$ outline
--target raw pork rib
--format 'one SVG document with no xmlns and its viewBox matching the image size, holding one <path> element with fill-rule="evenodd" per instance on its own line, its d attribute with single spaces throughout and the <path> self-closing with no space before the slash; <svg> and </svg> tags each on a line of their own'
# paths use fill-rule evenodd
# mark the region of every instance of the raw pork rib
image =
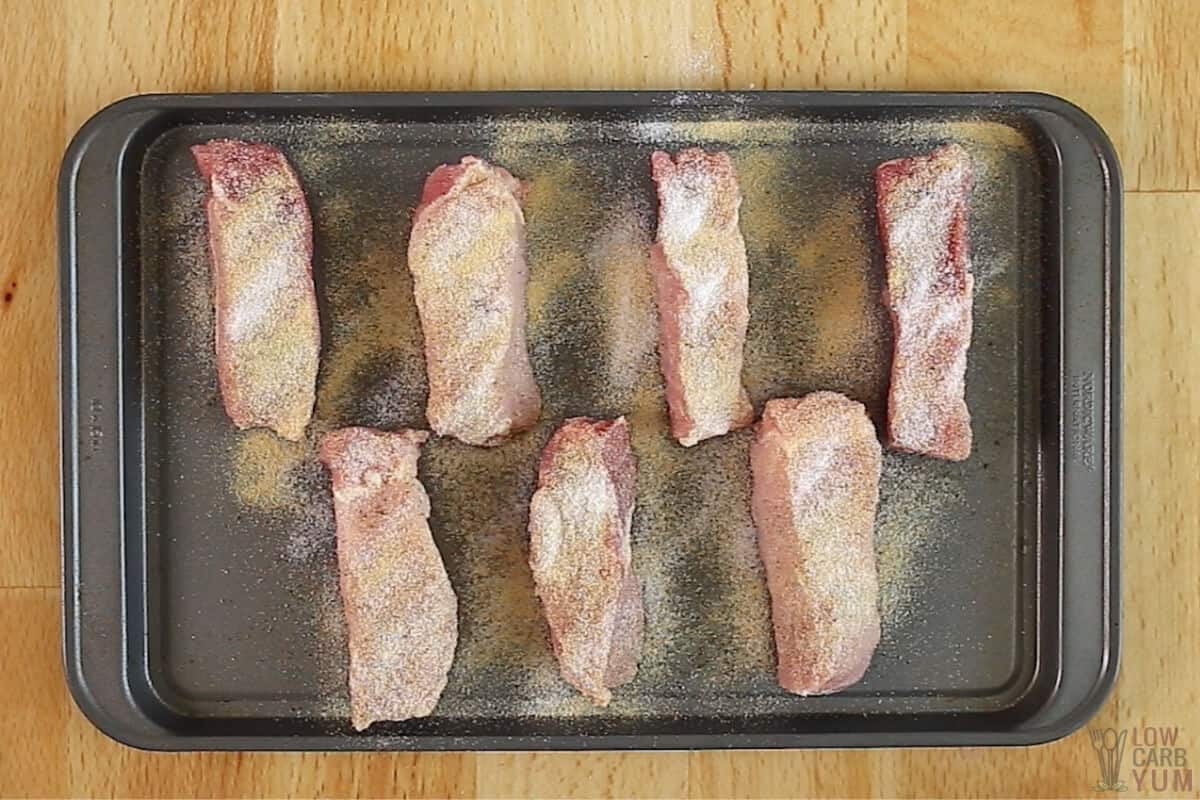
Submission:
<svg viewBox="0 0 1200 800">
<path fill-rule="evenodd" d="M 288 440 L 300 440 L 310 419 L 314 403 L 320 343 L 317 302 L 312 277 L 312 222 L 299 180 L 283 155 L 275 147 L 230 140 L 215 140 L 191 149 L 200 174 L 208 184 L 207 215 L 214 288 L 216 322 L 215 341 L 219 385 L 226 412 L 238 428 L 269 427 Z"/>
<path fill-rule="evenodd" d="M 542 603 L 562 677 L 599 706 L 606 706 L 611 698 L 610 689 L 634 678 L 641 649 L 644 620 L 640 584 L 632 569 L 630 531 L 634 507 L 636 463 L 631 451 L 628 429 L 623 417 L 611 422 L 580 418 L 566 420 L 545 447 L 539 464 L 538 486 L 530 505 L 530 561 L 538 595 Z"/>
<path fill-rule="evenodd" d="M 878 217 L 886 257 L 887 283 L 884 299 L 892 314 L 895 341 L 888 405 L 888 444 L 897 449 L 956 461 L 968 458 L 972 439 L 969 413 L 964 399 L 966 360 L 971 337 L 973 281 L 968 251 L 967 214 L 973 169 L 968 154 L 958 145 L 942 147 L 928 156 L 884 162 L 876 170 Z"/>
<path fill-rule="evenodd" d="M 353 426 L 330 433 L 322 439 L 320 457 L 331 472 L 336 523 L 340 590 L 347 628 L 350 660 L 349 675 L 352 723 L 360 731 L 377 721 L 429 716 L 445 686 L 457 643 L 457 600 L 428 526 L 429 500 L 417 476 L 418 453 L 428 434 L 422 431 L 383 432 Z"/>
<path fill-rule="evenodd" d="M 431 427 L 439 434 L 453 436 L 469 444 L 491 446 L 536 423 L 542 405 L 526 349 L 526 286 L 528 274 L 524 240 L 524 217 L 519 203 L 520 183 L 505 170 L 468 155 L 459 164 L 438 166 L 427 178 L 421 200 L 415 212 L 408 257 L 424 339 L 429 388 L 427 415 Z"/>
<path fill-rule="evenodd" d="M 657 241 L 652 253 L 659 321 L 659 349 L 673 435 L 684 447 L 750 424 L 754 414 L 741 379 L 744 343 L 748 324 L 748 268 L 744 241 L 737 225 L 741 197 L 733 164 L 727 154 L 690 149 L 681 151 L 674 160 L 668 153 L 656 152 L 650 157 L 660 205 Z"/>
<path fill-rule="evenodd" d="M 752 510 L 771 598 L 780 685 L 790 692 L 805 695 L 834 693 L 858 681 L 866 671 L 881 634 L 873 534 L 881 466 L 881 449 L 864 406 L 834 392 L 817 392 L 800 399 L 778 399 L 767 402 L 750 452 L 753 477 Z"/>
</svg>

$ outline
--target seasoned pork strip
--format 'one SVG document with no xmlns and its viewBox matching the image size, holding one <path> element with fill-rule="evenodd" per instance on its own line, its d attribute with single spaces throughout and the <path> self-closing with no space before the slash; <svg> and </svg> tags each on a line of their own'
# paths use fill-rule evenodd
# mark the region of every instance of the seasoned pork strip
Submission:
<svg viewBox="0 0 1200 800">
<path fill-rule="evenodd" d="M 422 431 L 382 432 L 359 427 L 336 430 L 322 438 L 320 456 L 332 475 L 340 590 L 348 635 L 352 725 L 360 731 L 379 720 L 402 720 L 431 714 L 445 686 L 457 643 L 457 600 L 427 523 L 430 502 L 417 476 L 418 453 L 428 434 Z"/>
<path fill-rule="evenodd" d="M 429 389 L 427 415 L 430 426 L 439 434 L 452 436 L 471 445 L 493 446 L 536 423 L 542 403 L 527 353 L 525 328 L 527 271 L 520 183 L 505 170 L 468 155 L 457 165 L 441 165 L 428 176 L 415 216 L 407 256 L 424 337 Z"/>
<path fill-rule="evenodd" d="M 742 383 L 743 348 L 748 324 L 748 271 L 745 243 L 737 225 L 741 196 L 732 162 L 726 153 L 709 154 L 699 149 L 686 149 L 673 158 L 665 152 L 655 152 L 650 159 L 659 200 L 659 224 L 652 258 L 659 318 L 659 344 L 661 368 L 664 376 L 672 434 L 684 447 L 750 424 L 754 413 Z"/>
<path fill-rule="evenodd" d="M 872 424 L 862 405 L 834 392 L 817 392 L 800 399 L 778 399 L 767 402 L 750 452 L 753 478 L 752 510 L 771 599 L 780 685 L 789 692 L 806 695 L 834 693 L 858 681 L 867 669 L 881 634 L 873 534 L 881 468 L 881 450 Z"/>
<path fill-rule="evenodd" d="M 227 414 L 238 428 L 269 427 L 288 440 L 300 440 L 310 419 L 314 403 L 320 343 L 317 301 L 312 276 L 312 222 L 299 180 L 282 153 L 272 146 L 229 140 L 215 140 L 191 148 L 198 170 L 208 185 L 207 216 L 215 301 L 215 343 L 219 386 Z"/>
<path fill-rule="evenodd" d="M 968 250 L 967 215 L 973 168 L 966 150 L 954 144 L 935 150 L 931 155 L 885 162 L 876 169 L 877 199 L 880 231 L 886 255 L 887 283 L 883 300 L 891 312 L 894 330 L 894 352 L 888 401 L 887 444 L 895 449 L 956 461 L 969 457 L 972 441 L 970 418 L 965 399 L 965 372 L 972 327 L 973 278 Z"/>
<path fill-rule="evenodd" d="M 580 418 L 566 420 L 544 448 L 539 467 L 538 483 L 530 508 L 530 561 L 537 592 L 544 610 L 562 677 L 599 706 L 609 704 L 612 689 L 633 679 L 641 652 L 644 616 L 640 584 L 632 568 L 630 532 L 634 507 L 636 466 L 624 417 L 609 422 Z"/>
</svg>

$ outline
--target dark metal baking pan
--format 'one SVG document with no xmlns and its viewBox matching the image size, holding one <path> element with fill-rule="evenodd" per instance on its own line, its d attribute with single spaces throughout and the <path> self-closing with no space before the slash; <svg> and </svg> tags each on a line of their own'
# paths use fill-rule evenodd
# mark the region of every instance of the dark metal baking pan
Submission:
<svg viewBox="0 0 1200 800">
<path fill-rule="evenodd" d="M 101 729 L 123 742 L 155 749 L 388 749 L 789 747 L 1024 744 L 1057 738 L 1080 726 L 1101 702 L 1116 675 L 1118 646 L 1120 172 L 1111 144 L 1092 120 L 1063 100 L 1035 94 L 731 93 L 585 93 L 149 96 L 119 102 L 88 121 L 69 147 L 60 178 L 65 673 L 78 704 Z M 430 522 L 460 598 L 461 640 L 448 688 L 433 717 L 353 732 L 348 723 L 327 481 L 305 442 L 291 450 L 266 433 L 237 432 L 224 416 L 216 390 L 200 185 L 186 148 L 214 136 L 274 142 L 292 158 L 312 206 L 324 345 L 314 432 L 340 424 L 423 427 L 424 376 L 404 256 L 411 207 L 430 168 L 469 153 L 494 159 L 528 182 L 531 358 L 547 399 L 542 425 L 505 447 L 483 451 L 436 439 L 420 465 L 435 508 Z M 874 165 L 952 140 L 964 144 L 980 167 L 970 218 L 978 297 L 967 384 L 977 447 L 962 465 L 888 453 L 878 529 L 885 637 L 864 681 L 837 696 L 794 698 L 775 686 L 765 597 L 745 508 L 746 432 L 684 451 L 664 437 L 659 382 L 636 262 L 654 223 L 648 153 L 693 143 L 730 150 L 741 173 L 752 290 L 746 378 L 754 401 L 826 388 L 849 392 L 881 419 L 891 337 L 877 297 L 882 278 L 871 191 Z M 646 583 L 647 647 L 639 673 L 606 710 L 594 710 L 557 679 L 524 560 L 524 516 L 538 449 L 563 416 L 629 414 L 640 464 L 634 558 Z"/>
</svg>

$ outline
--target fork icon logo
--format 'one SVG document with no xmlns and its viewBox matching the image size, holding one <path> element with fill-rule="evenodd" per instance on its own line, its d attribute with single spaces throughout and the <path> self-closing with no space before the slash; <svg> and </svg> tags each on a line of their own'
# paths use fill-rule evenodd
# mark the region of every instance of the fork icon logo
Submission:
<svg viewBox="0 0 1200 800">
<path fill-rule="evenodd" d="M 1094 790 L 1099 791 L 1125 791 L 1128 787 L 1120 778 L 1120 771 L 1125 749 L 1127 730 L 1118 731 L 1112 727 L 1103 729 L 1089 729 L 1090 739 L 1098 760 L 1101 778 Z"/>
</svg>

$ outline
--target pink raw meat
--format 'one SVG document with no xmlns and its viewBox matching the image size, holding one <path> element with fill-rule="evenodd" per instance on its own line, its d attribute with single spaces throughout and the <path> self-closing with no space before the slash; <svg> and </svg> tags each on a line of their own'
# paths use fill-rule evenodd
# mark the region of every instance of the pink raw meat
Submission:
<svg viewBox="0 0 1200 800">
<path fill-rule="evenodd" d="M 881 635 L 873 534 L 881 468 L 881 449 L 864 406 L 834 392 L 817 392 L 800 399 L 777 399 L 767 402 L 750 452 L 753 477 L 752 510 L 771 598 L 780 685 L 790 692 L 803 695 L 834 693 L 862 679 Z"/>
<path fill-rule="evenodd" d="M 673 436 L 685 447 L 751 424 L 754 412 L 742 383 L 743 350 L 748 323 L 748 271 L 745 245 L 737 223 L 741 196 L 732 162 L 726 153 L 709 154 L 699 149 L 686 149 L 673 158 L 664 151 L 651 155 L 652 176 L 656 183 L 660 206 L 657 240 L 652 252 L 659 320 L 659 348 Z"/>
<path fill-rule="evenodd" d="M 322 439 L 320 457 L 331 473 L 336 521 L 339 581 L 349 643 L 349 683 L 353 726 L 360 731 L 381 720 L 402 720 L 431 714 L 447 682 L 457 642 L 457 600 L 427 523 L 430 509 L 428 497 L 417 476 L 418 456 L 428 434 L 422 431 L 384 432 L 353 426 L 329 433 Z"/>
<path fill-rule="evenodd" d="M 634 507 L 636 465 L 631 449 L 627 425 L 623 417 L 611 422 L 580 418 L 566 420 L 542 451 L 537 488 L 530 505 L 530 561 L 538 596 L 542 603 L 562 677 L 599 706 L 608 705 L 612 688 L 633 680 L 641 652 L 644 616 L 640 584 L 632 569 L 630 531 Z"/>
<path fill-rule="evenodd" d="M 965 372 L 972 327 L 973 282 L 967 235 L 968 197 L 972 183 L 972 164 L 964 148 L 950 144 L 926 156 L 885 162 L 876 169 L 877 196 L 880 231 L 886 255 L 887 285 L 883 299 L 892 315 L 895 342 L 888 402 L 888 445 L 896 449 L 956 461 L 969 457 L 972 440 L 970 417 L 965 400 Z"/>
<path fill-rule="evenodd" d="M 311 417 L 314 402 L 320 344 L 317 302 L 312 277 L 312 222 L 299 180 L 284 156 L 275 147 L 232 140 L 215 140 L 191 148 L 199 172 L 208 185 L 207 216 L 215 301 L 215 342 L 219 385 L 226 412 L 238 428 L 267 427 L 289 440 L 300 440 Z"/>
<path fill-rule="evenodd" d="M 429 389 L 427 416 L 432 429 L 473 445 L 494 446 L 534 424 L 540 413 L 541 401 L 528 356 L 525 331 L 527 270 L 520 183 L 505 170 L 468 155 L 457 165 L 441 165 L 428 176 L 414 219 L 407 256 L 424 337 Z"/>
</svg>

